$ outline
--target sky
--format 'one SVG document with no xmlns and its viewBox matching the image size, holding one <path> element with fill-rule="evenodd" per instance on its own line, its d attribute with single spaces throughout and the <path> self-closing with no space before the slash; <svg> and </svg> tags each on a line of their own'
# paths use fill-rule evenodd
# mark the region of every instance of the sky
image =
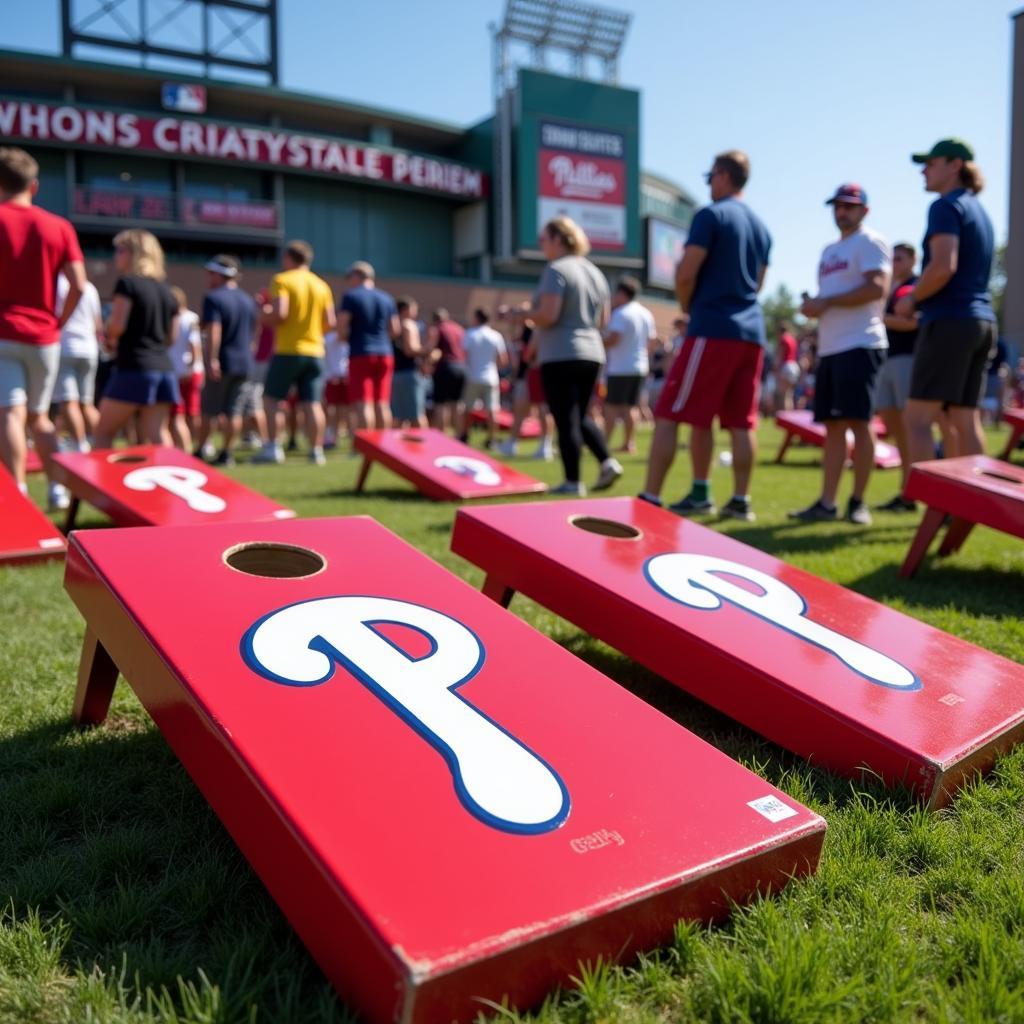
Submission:
<svg viewBox="0 0 1024 1024">
<path fill-rule="evenodd" d="M 717 0 L 713 3 L 685 3 L 680 0 L 606 0 L 601 4 L 633 15 L 620 62 L 620 84 L 641 90 L 641 165 L 682 185 L 702 202 L 708 197 L 702 178 L 716 152 L 737 147 L 749 153 L 753 173 L 745 195 L 775 238 L 766 289 L 785 283 L 793 292 L 814 291 L 819 250 L 837 236 L 825 200 L 841 182 L 858 182 L 871 200 L 867 223 L 891 240 L 920 242 L 929 198 L 922 190 L 919 170 L 908 157 L 946 136 L 960 136 L 972 145 L 988 183 L 982 197 L 1001 241 L 1006 238 L 1008 212 L 1009 110 L 1013 14 L 1023 0 L 865 0 L 853 5 L 807 0 Z M 501 22 L 506 0 L 381 0 L 357 4 L 334 0 L 280 0 L 281 86 L 467 126 L 489 115 L 493 109 L 490 24 Z M 59 0 L 39 0 L 15 24 L 5 23 L 4 47 L 54 53 L 58 48 Z"/>
</svg>

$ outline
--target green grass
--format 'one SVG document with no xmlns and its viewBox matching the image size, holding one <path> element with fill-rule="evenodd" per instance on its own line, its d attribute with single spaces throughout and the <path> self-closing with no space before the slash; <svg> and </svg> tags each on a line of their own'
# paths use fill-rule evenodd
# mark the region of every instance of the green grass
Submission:
<svg viewBox="0 0 1024 1024">
<path fill-rule="evenodd" d="M 0 571 L 0 1024 L 75 1022 L 320 1022 L 352 1020 L 123 682 L 105 727 L 79 733 L 69 722 L 83 623 L 61 588 L 62 568 L 53 564 Z M 923 813 L 905 794 L 838 779 L 761 740 L 520 596 L 512 611 L 827 818 L 830 826 L 819 874 L 741 910 L 723 927 L 680 922 L 671 945 L 625 965 L 581 964 L 575 984 L 553 994 L 533 1016 L 495 1007 L 498 1019 L 555 1022 L 757 1021 L 1024 1021 L 1024 748 L 1002 759 L 988 778 L 971 786 L 942 814 Z M 812 501 L 820 481 L 817 451 L 797 448 L 784 468 L 771 466 L 777 432 L 767 424 L 753 490 L 758 522 L 719 525 L 736 537 L 1009 658 L 1024 662 L 1024 543 L 981 528 L 959 554 L 942 565 L 931 558 L 911 583 L 896 576 L 917 518 L 877 513 L 874 527 L 791 525 L 784 512 Z M 240 466 L 233 475 L 308 516 L 368 513 L 477 587 L 482 574 L 447 551 L 453 507 L 419 500 L 406 484 L 376 466 L 365 497 L 350 494 L 358 462 L 335 454 L 323 470 L 296 460 L 283 467 Z M 643 457 L 628 457 L 620 494 L 636 493 L 642 480 Z M 867 497 L 874 502 L 887 499 L 896 488 L 893 473 L 876 473 Z M 558 468 L 521 459 L 519 465 L 557 483 Z M 713 488 L 720 502 L 728 497 L 728 471 L 717 467 Z M 668 495 L 680 494 L 687 468 L 682 455 Z M 81 526 L 104 525 L 98 514 L 83 509 Z"/>
</svg>

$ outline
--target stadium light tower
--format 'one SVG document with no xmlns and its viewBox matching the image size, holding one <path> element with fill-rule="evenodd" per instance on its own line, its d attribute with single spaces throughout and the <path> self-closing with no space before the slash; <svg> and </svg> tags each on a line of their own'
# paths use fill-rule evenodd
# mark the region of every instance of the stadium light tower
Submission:
<svg viewBox="0 0 1024 1024">
<path fill-rule="evenodd" d="M 513 246 L 511 168 L 514 109 L 513 98 L 519 68 L 527 66 L 550 71 L 552 58 L 568 59 L 570 76 L 614 85 L 618 83 L 618 61 L 632 18 L 631 13 L 565 0 L 508 0 L 501 26 L 492 25 L 495 117 L 494 205 L 495 213 L 495 250 L 500 259 L 511 259 Z"/>
</svg>

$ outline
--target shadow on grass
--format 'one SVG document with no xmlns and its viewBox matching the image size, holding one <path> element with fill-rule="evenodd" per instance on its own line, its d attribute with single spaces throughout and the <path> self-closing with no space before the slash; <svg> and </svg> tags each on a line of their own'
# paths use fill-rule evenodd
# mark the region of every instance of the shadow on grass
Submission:
<svg viewBox="0 0 1024 1024">
<path fill-rule="evenodd" d="M 0 889 L 11 906 L 16 930 L 33 910 L 53 928 L 67 929 L 60 965 L 80 982 L 98 967 L 109 990 L 126 989 L 129 1003 L 136 996 L 145 1004 L 148 991 L 191 1020 L 179 978 L 209 1000 L 219 1000 L 226 1020 L 273 1020 L 345 1021 L 351 1019 L 170 749 L 141 713 L 111 715 L 104 727 L 80 731 L 69 720 L 51 722 L 0 740 L 0 800 L 5 825 L 0 831 Z M 24 942 L 32 930 L 25 924 Z"/>
<path fill-rule="evenodd" d="M 865 528 L 842 522 L 834 524 L 808 524 L 794 521 L 761 525 L 729 525 L 728 536 L 778 557 L 785 553 L 814 552 L 829 552 L 852 544 L 888 544 L 905 540 L 909 544 L 917 523 L 880 524 Z"/>
</svg>

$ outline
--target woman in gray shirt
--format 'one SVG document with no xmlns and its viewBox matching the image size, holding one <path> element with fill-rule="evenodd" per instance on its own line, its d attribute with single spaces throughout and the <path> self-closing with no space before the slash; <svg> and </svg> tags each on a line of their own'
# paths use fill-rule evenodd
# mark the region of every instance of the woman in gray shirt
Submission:
<svg viewBox="0 0 1024 1024">
<path fill-rule="evenodd" d="M 584 443 L 601 463 L 600 473 L 592 490 L 608 489 L 622 474 L 622 467 L 609 453 L 603 434 L 586 414 L 605 357 L 601 331 L 607 321 L 610 295 L 607 283 L 601 272 L 585 257 L 591 247 L 584 231 L 568 217 L 562 216 L 549 221 L 540 232 L 540 245 L 548 263 L 544 270 L 528 317 L 535 323 L 538 358 L 547 402 L 556 424 L 565 480 L 551 493 L 583 496 L 586 492 L 579 478 L 581 448 Z"/>
</svg>

